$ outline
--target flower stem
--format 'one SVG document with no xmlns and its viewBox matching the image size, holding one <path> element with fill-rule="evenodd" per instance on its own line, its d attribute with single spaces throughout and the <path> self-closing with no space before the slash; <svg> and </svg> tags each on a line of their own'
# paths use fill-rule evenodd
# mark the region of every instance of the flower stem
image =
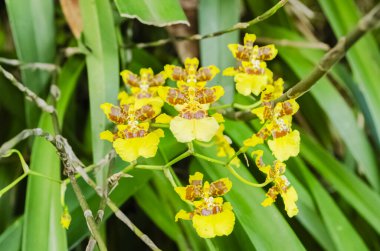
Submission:
<svg viewBox="0 0 380 251">
<path fill-rule="evenodd" d="M 221 165 L 224 165 L 222 166 L 226 165 L 226 163 L 222 161 L 206 156 L 198 153 L 193 153 L 193 156 L 207 161 L 213 163 Z"/>
<path fill-rule="evenodd" d="M 15 186 L 28 175 L 27 173 L 23 173 L 21 176 L 16 179 L 11 183 L 2 189 L 0 191 L 0 198 L 1 198 L 3 194 L 4 194 L 14 187 Z"/>
<path fill-rule="evenodd" d="M 254 183 L 247 180 L 241 176 L 228 164 L 226 166 L 231 173 L 232 174 L 238 179 L 242 182 L 250 186 L 255 187 L 259 187 L 257 188 L 263 187 L 270 183 L 273 180 L 267 180 L 263 183 Z"/>
<path fill-rule="evenodd" d="M 261 100 L 258 101 L 250 105 L 244 105 L 236 103 L 233 104 L 233 108 L 234 107 L 241 110 L 249 110 L 249 111 L 261 105 L 262 101 L 261 103 Z"/>
<path fill-rule="evenodd" d="M 236 152 L 235 153 L 233 156 L 231 156 L 225 165 L 229 165 L 232 161 L 242 153 L 244 153 L 248 148 L 249 147 L 244 146 L 242 147 Z"/>
</svg>

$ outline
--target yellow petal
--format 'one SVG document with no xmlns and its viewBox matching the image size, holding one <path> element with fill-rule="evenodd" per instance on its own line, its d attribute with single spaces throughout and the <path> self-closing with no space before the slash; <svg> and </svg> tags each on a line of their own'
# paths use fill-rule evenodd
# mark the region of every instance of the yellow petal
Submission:
<svg viewBox="0 0 380 251">
<path fill-rule="evenodd" d="M 164 136 L 164 134 L 163 130 L 159 129 L 157 129 L 141 139 L 142 140 L 141 145 L 138 152 L 141 157 L 147 158 L 154 157 L 156 154 L 158 147 L 159 141 L 160 143 L 160 138 Z"/>
<path fill-rule="evenodd" d="M 195 131 L 194 124 L 194 119 L 190 120 L 186 119 L 176 116 L 170 122 L 170 129 L 173 134 L 177 140 L 178 142 L 185 143 L 190 142 L 195 139 L 195 134 L 194 129 Z"/>
<path fill-rule="evenodd" d="M 298 196 L 296 190 L 295 191 L 294 187 L 289 187 L 286 192 L 281 194 L 282 197 L 284 202 L 285 208 L 286 211 L 289 217 L 292 217 L 298 214 L 298 210 L 297 206 L 295 202 L 298 200 Z"/>
<path fill-rule="evenodd" d="M 100 107 L 107 116 L 108 118 L 108 116 L 111 112 L 111 108 L 113 107 L 113 104 L 109 103 L 104 103 L 100 105 Z"/>
<path fill-rule="evenodd" d="M 193 220 L 193 226 L 196 230 L 199 236 L 203 238 L 212 238 L 217 236 L 230 235 L 234 227 L 235 221 L 235 215 L 231 210 L 232 208 L 228 202 L 225 202 L 223 208 L 223 212 L 208 216 L 194 215 Z"/>
<path fill-rule="evenodd" d="M 214 117 L 217 122 L 219 123 L 223 123 L 224 122 L 224 118 L 222 114 L 218 113 L 215 113 L 211 116 Z"/>
<path fill-rule="evenodd" d="M 274 201 L 271 197 L 268 197 L 260 204 L 265 207 L 272 205 Z"/>
<path fill-rule="evenodd" d="M 180 197 L 183 201 L 187 201 L 186 198 L 186 193 L 187 187 L 177 187 L 176 186 L 175 191 Z"/>
<path fill-rule="evenodd" d="M 256 108 L 251 111 L 254 114 L 260 119 L 260 123 L 263 124 L 265 121 L 265 117 L 264 117 L 266 109 L 268 109 L 264 106 L 262 106 L 257 108 Z"/>
<path fill-rule="evenodd" d="M 235 76 L 234 80 L 236 83 L 236 90 L 241 94 L 245 96 L 249 96 L 251 93 L 251 84 L 250 80 L 245 77 L 246 74 L 242 74 L 240 73 Z"/>
<path fill-rule="evenodd" d="M 244 37 L 244 43 L 245 45 L 249 43 L 253 44 L 254 43 L 256 39 L 256 35 L 254 34 L 250 34 L 246 33 Z"/>
<path fill-rule="evenodd" d="M 212 117 L 208 117 L 200 119 L 185 119 L 178 116 L 171 120 L 170 125 L 170 129 L 178 142 L 185 143 L 190 142 L 195 139 L 201 141 L 206 142 L 210 141 L 217 131 L 219 127 L 219 125 L 216 120 L 216 119 Z"/>
<path fill-rule="evenodd" d="M 232 184 L 231 180 L 227 178 L 222 178 L 220 179 L 215 181 L 210 184 L 210 188 L 209 193 L 210 191 L 210 196 L 216 197 L 217 196 L 221 196 L 225 194 L 231 190 Z"/>
<path fill-rule="evenodd" d="M 243 142 L 245 146 L 249 146 L 253 147 L 259 144 L 263 144 L 263 139 L 256 136 L 256 134 L 255 134 L 250 138 L 248 139 Z"/>
<path fill-rule="evenodd" d="M 117 139 L 113 142 L 113 146 L 116 152 L 120 157 L 123 160 L 127 162 L 131 162 L 135 160 L 139 157 L 138 152 L 138 150 L 140 146 L 140 142 L 141 138 L 125 139 L 119 139 L 121 138 Z"/>
<path fill-rule="evenodd" d="M 276 159 L 281 161 L 285 161 L 289 159 L 289 157 L 293 156 L 293 157 L 298 155 L 300 148 L 300 136 L 298 131 L 296 130 L 295 130 L 282 137 L 276 138 L 272 140 L 269 140 L 268 143 L 269 147 Z"/>
<path fill-rule="evenodd" d="M 229 67 L 225 69 L 224 68 L 223 75 L 226 76 L 234 76 L 239 73 L 241 73 L 234 67 Z"/>
<path fill-rule="evenodd" d="M 215 118 L 211 117 L 205 117 L 207 118 L 199 119 L 194 119 L 194 125 L 195 139 L 201 141 L 205 142 L 209 142 L 212 138 L 217 132 L 219 127 L 219 125 Z"/>
<path fill-rule="evenodd" d="M 100 133 L 100 139 L 110 141 L 108 142 L 113 142 L 114 140 L 114 135 L 111 131 L 107 130 Z"/>
<path fill-rule="evenodd" d="M 199 172 L 197 172 L 193 175 L 190 175 L 189 178 L 189 184 L 192 185 L 201 185 L 202 183 L 203 178 L 203 174 Z M 195 183 L 195 184 L 192 183 L 196 182 Z"/>
<path fill-rule="evenodd" d="M 163 113 L 164 114 L 160 114 L 157 118 L 156 116 L 155 122 L 157 123 L 164 124 L 169 124 L 172 119 L 173 119 L 172 117 L 168 115 Z"/>
<path fill-rule="evenodd" d="M 179 220 L 177 219 L 190 220 L 191 218 L 191 213 L 189 213 L 181 209 L 176 215 L 175 218 L 176 223 Z"/>
<path fill-rule="evenodd" d="M 240 45 L 238 44 L 228 44 L 228 47 L 231 52 L 232 52 L 234 58 L 235 57 L 236 59 L 236 54 L 238 46 Z"/>
<path fill-rule="evenodd" d="M 145 75 L 149 75 L 153 76 L 154 74 L 152 69 L 150 68 L 141 68 L 140 71 L 140 76 Z"/>
<path fill-rule="evenodd" d="M 247 96 L 251 94 L 252 93 L 257 96 L 258 95 L 264 90 L 268 82 L 268 77 L 266 74 L 258 75 L 252 74 L 240 73 L 235 76 L 236 87 L 237 91 L 243 95 Z"/>
<path fill-rule="evenodd" d="M 160 129 L 158 129 L 153 132 L 149 133 L 147 136 L 139 138 L 121 139 L 117 139 L 113 142 L 113 146 L 117 154 L 125 161 L 130 162 L 135 160 L 141 156 L 145 158 L 154 157 L 157 151 L 158 146 L 159 142 L 159 138 L 163 136 L 163 131 Z"/>
<path fill-rule="evenodd" d="M 61 216 L 60 222 L 63 228 L 65 228 L 67 230 L 69 227 L 72 219 L 70 215 L 67 207 L 65 207 L 63 212 Z"/>
</svg>

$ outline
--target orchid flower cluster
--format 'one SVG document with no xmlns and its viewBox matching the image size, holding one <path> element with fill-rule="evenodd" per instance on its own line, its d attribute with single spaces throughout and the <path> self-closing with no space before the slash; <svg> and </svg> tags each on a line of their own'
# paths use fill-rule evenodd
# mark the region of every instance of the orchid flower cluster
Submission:
<svg viewBox="0 0 380 251">
<path fill-rule="evenodd" d="M 274 80 L 272 71 L 267 68 L 266 62 L 275 58 L 277 51 L 273 44 L 260 47 L 254 45 L 255 35 L 247 33 L 244 38 L 244 45 L 232 44 L 228 46 L 239 63 L 238 67 L 231 67 L 224 70 L 222 74 L 234 77 L 238 93 L 247 96 L 252 95 L 257 96 L 261 105 L 251 111 L 261 120 L 262 128 L 250 138 L 244 141 L 244 147 L 237 153 L 231 145 L 231 141 L 224 133 L 223 116 L 218 113 L 211 113 L 209 107 L 225 94 L 222 86 L 207 87 L 207 82 L 213 79 L 220 71 L 216 66 L 199 67 L 199 60 L 195 58 L 187 58 L 183 67 L 167 64 L 162 72 L 154 74 L 151 68 L 142 68 L 138 76 L 127 69 L 120 73 L 130 93 L 123 91 L 118 94 L 119 105 L 104 103 L 101 107 L 108 119 L 116 125 L 113 131 L 108 130 L 101 133 L 100 138 L 111 142 L 116 153 L 126 162 L 135 163 L 139 157 L 150 158 L 156 155 L 160 139 L 165 136 L 161 127 L 168 127 L 178 142 L 188 144 L 190 152 L 193 142 L 201 144 L 209 142 L 217 147 L 216 156 L 227 158 L 225 165 L 230 168 L 240 166 L 240 161 L 237 155 L 244 149 L 261 145 L 266 141 L 276 160 L 270 165 L 266 165 L 263 160 L 263 151 L 255 149 L 252 154 L 258 169 L 266 175 L 266 184 L 274 183 L 268 191 L 262 205 L 269 206 L 275 201 L 278 195 L 282 197 L 289 217 L 296 215 L 298 211 L 296 204 L 297 194 L 284 175 L 286 165 L 282 162 L 293 156 L 298 155 L 300 142 L 299 132 L 291 129 L 292 117 L 297 111 L 299 107 L 295 100 L 289 100 L 272 105 L 273 101 L 283 94 L 283 82 L 281 78 Z M 213 182 L 203 182 L 203 174 L 197 172 L 190 176 L 187 187 L 174 187 L 180 198 L 193 206 L 191 213 L 181 209 L 174 219 L 192 220 L 193 226 L 199 235 L 204 238 L 212 238 L 216 236 L 229 235 L 233 230 L 235 219 L 231 204 L 221 197 L 231 190 L 232 182 L 226 177 Z M 178 112 L 174 117 L 161 112 L 162 108 L 165 103 L 173 107 Z M 176 82 L 176 87 L 163 86 L 168 78 Z"/>
<path fill-rule="evenodd" d="M 256 164 L 260 171 L 264 172 L 267 176 L 267 180 L 273 182 L 274 186 L 266 193 L 267 199 L 263 201 L 262 206 L 270 206 L 276 200 L 278 193 L 283 198 L 288 217 L 292 217 L 299 212 L 295 204 L 298 198 L 296 191 L 284 175 L 286 166 L 283 162 L 294 156 L 298 155 L 300 148 L 300 136 L 298 130 L 292 130 L 292 117 L 299 109 L 297 102 L 293 99 L 278 103 L 273 107 L 272 102 L 281 96 L 284 90 L 284 82 L 281 77 L 274 81 L 272 71 L 267 68 L 266 62 L 275 58 L 277 51 L 274 45 L 269 45 L 260 47 L 254 44 L 256 37 L 254 34 L 246 34 L 244 38 L 244 45 L 236 44 L 228 45 L 234 56 L 241 64 L 238 68 L 227 68 L 223 73 L 227 75 L 233 76 L 236 83 L 236 88 L 239 93 L 246 96 L 253 94 L 260 97 L 261 106 L 250 111 L 256 115 L 263 125 L 260 130 L 249 139 L 248 138 L 243 144 L 248 147 L 255 147 L 262 144 L 266 141 L 276 160 L 270 165 L 265 165 L 262 160 L 263 151 L 254 151 L 252 155 L 256 155 Z"/>
</svg>

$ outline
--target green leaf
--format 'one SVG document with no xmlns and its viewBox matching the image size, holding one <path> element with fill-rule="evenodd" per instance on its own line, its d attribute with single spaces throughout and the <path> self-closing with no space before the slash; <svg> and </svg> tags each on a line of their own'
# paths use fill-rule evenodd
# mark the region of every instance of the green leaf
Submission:
<svg viewBox="0 0 380 251">
<path fill-rule="evenodd" d="M 22 226 L 23 222 L 23 217 L 22 217 L 17 220 L 1 234 L 0 239 L 0 250 L 15 251 L 19 251 L 21 247 Z"/>
<path fill-rule="evenodd" d="M 65 231 L 60 224 L 60 218 L 62 210 L 60 200 L 60 184 L 39 177 L 31 176 L 28 179 L 23 237 L 23 250 L 67 250 L 67 244 Z M 58 180 L 61 178 L 60 161 L 56 153 L 56 149 L 48 142 L 41 138 L 36 138 L 33 144 L 30 169 L 43 174 L 47 176 Z M 58 80 L 58 86 L 62 87 L 61 92 L 61 98 L 58 102 L 57 109 L 60 124 L 62 124 L 64 115 L 67 105 L 84 65 L 82 61 L 77 58 L 71 58 L 63 68 Z M 49 132 L 53 132 L 53 126 L 51 120 L 50 114 L 43 113 L 39 123 L 39 127 Z"/>
<path fill-rule="evenodd" d="M 302 142 L 300 155 L 313 166 L 316 171 L 326 179 L 330 184 L 378 233 L 380 233 L 380 217 L 378 213 L 378 208 L 380 208 L 380 196 L 370 188 L 354 174 L 347 171 L 343 165 L 327 152 L 309 136 L 304 133 L 301 133 Z"/>
<path fill-rule="evenodd" d="M 337 250 L 353 250 L 351 251 L 360 250 L 368 250 L 368 249 L 361 238 L 352 226 L 349 221 L 345 216 L 337 205 L 327 192 L 322 186 L 310 172 L 305 165 L 300 159 L 296 159 L 297 169 L 301 172 L 305 182 L 307 183 L 310 190 L 312 194 L 324 221 L 329 233 L 333 240 Z"/>
<path fill-rule="evenodd" d="M 179 1 L 175 0 L 162 0 L 158 1 L 152 0 L 143 0 L 139 1 L 131 0 L 114 0 L 121 16 L 128 18 L 137 18 L 141 22 L 145 24 L 158 26 L 160 27 L 167 26 L 175 24 L 183 24 L 190 25 L 179 3 Z"/>
<path fill-rule="evenodd" d="M 86 55 L 86 60 L 88 77 L 90 101 L 90 108 L 92 135 L 92 139 L 93 159 L 94 163 L 98 162 L 111 148 L 111 144 L 99 138 L 99 134 L 106 129 L 107 121 L 106 117 L 100 108 L 100 105 L 105 102 L 116 103 L 119 86 L 119 65 L 117 43 L 115 30 L 111 6 L 108 0 L 82 0 L 80 5 L 83 23 L 84 39 L 85 46 L 90 50 Z M 108 168 L 106 167 L 97 173 L 96 180 L 98 185 L 104 186 L 108 172 Z"/>
<path fill-rule="evenodd" d="M 356 43 L 353 46 L 347 53 L 346 57 L 351 67 L 355 79 L 368 105 L 368 107 L 374 121 L 375 129 L 374 136 L 380 146 L 380 116 L 377 115 L 380 114 L 380 86 L 378 83 L 378 75 L 374 73 L 378 71 L 378 65 L 380 61 L 380 53 L 377 42 L 372 35 L 368 33 Z M 361 16 L 358 8 L 353 0 L 348 0 L 343 2 L 339 1 L 319 0 L 320 5 L 326 16 L 335 34 L 338 38 L 346 34 L 356 26 Z"/>
<path fill-rule="evenodd" d="M 35 62 L 46 63 L 53 63 L 55 55 L 55 33 L 54 10 L 54 2 L 51 0 L 43 0 L 34 2 L 27 0 L 14 1 L 12 0 L 5 0 L 11 27 L 14 43 L 15 41 L 17 55 L 20 60 L 25 63 L 31 63 Z M 22 76 L 22 82 L 29 88 L 38 94 L 41 95 L 46 88 L 50 75 L 47 71 L 28 69 L 21 70 Z M 28 126 L 33 127 L 37 126 L 40 110 L 33 104 L 26 102 L 26 118 Z M 43 9 L 43 15 L 40 14 Z"/>
<path fill-rule="evenodd" d="M 232 43 L 237 43 L 239 40 L 239 32 L 236 31 L 225 35 L 203 40 L 200 41 L 201 62 L 203 66 L 212 65 L 216 65 L 221 71 L 210 83 L 213 85 L 222 85 L 225 90 L 225 95 L 220 100 L 221 103 L 232 103 L 235 91 L 232 78 L 224 78 L 222 83 L 222 72 L 225 68 L 236 65 L 236 61 L 233 57 L 227 46 Z M 229 28 L 239 22 L 240 16 L 241 2 L 238 0 L 223 1 L 225 0 L 201 0 L 199 8 L 199 30 L 201 34 L 206 34 L 224 29 Z"/>
</svg>

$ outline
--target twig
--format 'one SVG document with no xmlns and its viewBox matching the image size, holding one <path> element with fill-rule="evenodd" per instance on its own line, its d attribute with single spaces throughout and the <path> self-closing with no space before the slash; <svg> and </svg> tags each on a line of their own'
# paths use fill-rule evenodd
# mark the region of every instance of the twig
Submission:
<svg viewBox="0 0 380 251">
<path fill-rule="evenodd" d="M 378 24 L 380 20 L 380 4 L 378 4 L 367 14 L 360 20 L 355 28 L 349 33 L 345 36 L 340 38 L 336 45 L 326 53 L 313 70 L 308 76 L 300 81 L 294 86 L 291 88 L 279 98 L 274 101 L 273 100 L 273 104 L 284 101 L 288 99 L 293 99 L 297 98 L 301 96 L 305 93 L 321 78 L 330 70 L 333 65 L 343 58 L 349 48 L 354 44 L 364 35 Z"/>
<path fill-rule="evenodd" d="M 173 41 L 181 41 L 185 40 L 196 41 L 214 37 L 218 36 L 238 30 L 241 30 L 265 20 L 274 14 L 282 7 L 287 3 L 287 0 L 280 0 L 277 4 L 259 16 L 248 22 L 238 23 L 231 27 L 227 29 L 222 30 L 204 35 L 198 34 L 183 37 L 179 36 L 171 38 L 163 39 L 151 42 L 145 43 L 140 43 L 128 45 L 127 48 L 135 47 L 140 48 L 159 46 L 169 43 Z"/>
<path fill-rule="evenodd" d="M 143 242 L 153 250 L 155 251 L 159 251 L 162 249 L 159 249 L 151 239 L 138 228 L 134 225 L 132 221 L 120 210 L 119 209 L 110 199 L 108 199 L 107 204 L 110 209 L 114 212 L 115 216 L 128 226 Z"/>
<path fill-rule="evenodd" d="M 52 106 L 46 103 L 46 101 L 39 97 L 34 92 L 29 89 L 24 85 L 17 80 L 11 73 L 6 70 L 0 65 L 0 70 L 5 77 L 17 88 L 23 93 L 27 96 L 26 97 L 33 101 L 39 108 L 48 113 L 51 114 L 55 113 L 55 108 Z"/>
<path fill-rule="evenodd" d="M 37 70 L 35 69 L 44 70 L 50 72 L 56 71 L 59 70 L 58 66 L 54 65 L 55 64 L 45 63 L 36 62 L 32 63 L 25 63 L 20 61 L 16 59 L 11 59 L 0 57 L 0 63 L 16 67 L 20 67 L 22 69 L 26 69 Z"/>
</svg>

